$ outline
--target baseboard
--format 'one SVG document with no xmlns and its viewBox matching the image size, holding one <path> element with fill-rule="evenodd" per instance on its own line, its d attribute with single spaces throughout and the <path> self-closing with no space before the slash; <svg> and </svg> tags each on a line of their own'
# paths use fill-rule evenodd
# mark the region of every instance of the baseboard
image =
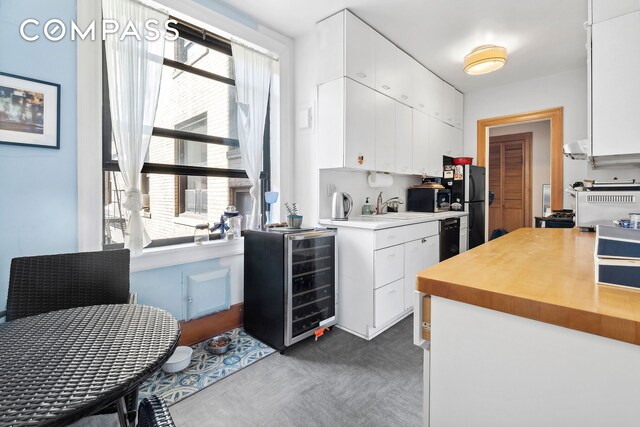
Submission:
<svg viewBox="0 0 640 427">
<path fill-rule="evenodd" d="M 179 345 L 184 346 L 189 346 L 243 325 L 243 303 L 239 303 L 231 306 L 229 309 L 196 319 L 189 321 L 180 321 L 181 335 Z"/>
</svg>

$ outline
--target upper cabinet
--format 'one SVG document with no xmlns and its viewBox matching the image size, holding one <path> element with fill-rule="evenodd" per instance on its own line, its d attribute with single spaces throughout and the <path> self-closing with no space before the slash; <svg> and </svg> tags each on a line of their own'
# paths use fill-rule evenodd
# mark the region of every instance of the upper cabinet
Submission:
<svg viewBox="0 0 640 427">
<path fill-rule="evenodd" d="M 620 16 L 593 25 L 591 31 L 592 36 L 591 75 L 592 150 L 592 156 L 640 154 L 640 82 L 637 72 L 640 67 L 640 10 Z M 599 2 L 593 1 L 594 13 Z"/>
<path fill-rule="evenodd" d="M 640 1 L 636 0 L 592 0 L 592 23 L 598 23 L 640 10 Z"/>
<path fill-rule="evenodd" d="M 462 156 L 463 95 L 350 12 L 345 10 L 317 23 L 317 33 L 319 48 L 318 90 L 319 156 L 319 168 L 343 168 L 438 176 L 442 173 L 442 155 Z"/>
<path fill-rule="evenodd" d="M 318 93 L 318 113 L 319 119 L 318 168 L 345 168 L 357 170 L 376 170 L 376 146 L 375 142 L 376 122 L 376 92 L 347 78 L 340 78 L 320 86 Z"/>
<path fill-rule="evenodd" d="M 365 85 L 374 88 L 376 81 L 375 73 L 376 69 L 375 62 L 376 32 L 364 22 L 349 12 L 343 11 L 328 18 L 317 24 L 317 33 L 319 48 L 319 54 L 321 59 L 318 71 L 318 85 L 346 76 Z"/>
</svg>

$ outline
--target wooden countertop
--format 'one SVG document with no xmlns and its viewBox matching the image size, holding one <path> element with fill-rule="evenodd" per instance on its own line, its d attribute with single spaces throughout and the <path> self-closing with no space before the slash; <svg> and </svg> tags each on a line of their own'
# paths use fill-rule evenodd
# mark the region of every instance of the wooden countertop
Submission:
<svg viewBox="0 0 640 427">
<path fill-rule="evenodd" d="M 594 255 L 595 233 L 581 232 L 577 229 L 523 228 L 422 271 L 418 274 L 417 289 L 424 293 L 585 332 L 634 344 L 640 345 L 640 291 L 594 284 Z"/>
</svg>

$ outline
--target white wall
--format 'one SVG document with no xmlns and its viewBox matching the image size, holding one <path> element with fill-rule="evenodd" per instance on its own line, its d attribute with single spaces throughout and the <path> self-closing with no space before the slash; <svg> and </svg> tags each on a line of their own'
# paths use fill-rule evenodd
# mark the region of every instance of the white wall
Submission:
<svg viewBox="0 0 640 427">
<path fill-rule="evenodd" d="M 331 215 L 331 210 L 332 194 L 327 190 L 330 184 L 335 186 L 336 191 L 349 193 L 353 197 L 354 205 L 352 215 L 359 215 L 366 198 L 369 197 L 370 204 L 375 208 L 378 194 L 383 191 L 383 201 L 393 197 L 400 197 L 405 203 L 399 206 L 399 211 L 406 211 L 406 201 L 408 187 L 421 182 L 419 176 L 393 175 L 393 186 L 386 188 L 373 188 L 369 187 L 367 177 L 367 172 L 357 171 L 331 170 L 321 170 L 319 174 L 319 217 L 322 219 L 328 219 Z"/>
<path fill-rule="evenodd" d="M 295 40 L 295 99 L 294 106 L 295 134 L 293 174 L 294 178 L 293 187 L 294 198 L 297 203 L 306 225 L 314 225 L 318 218 L 318 196 L 317 192 L 318 184 L 317 155 L 317 134 L 316 129 L 317 113 L 317 92 L 316 88 L 318 63 L 318 49 L 315 32 L 313 32 Z M 298 113 L 302 108 L 312 107 L 311 129 L 300 129 L 298 123 Z"/>
<path fill-rule="evenodd" d="M 536 225 L 534 217 L 542 215 L 542 185 L 550 183 L 550 120 L 534 122 L 502 126 L 489 128 L 489 137 L 530 132 L 532 133 L 532 157 L 531 161 L 532 171 L 532 203 L 531 210 L 532 226 Z M 489 174 L 487 172 L 487 180 Z"/>
<path fill-rule="evenodd" d="M 560 106 L 564 107 L 564 143 L 587 138 L 587 84 L 586 67 L 547 76 L 484 90 L 465 93 L 464 108 L 464 154 L 476 158 L 477 136 L 477 120 L 556 107 Z M 640 168 L 630 168 L 610 170 L 592 170 L 585 161 L 564 158 L 564 188 L 576 181 L 587 179 L 609 179 L 616 176 L 622 179 L 640 177 Z M 572 198 L 565 192 L 563 202 L 565 208 L 572 208 Z"/>
</svg>

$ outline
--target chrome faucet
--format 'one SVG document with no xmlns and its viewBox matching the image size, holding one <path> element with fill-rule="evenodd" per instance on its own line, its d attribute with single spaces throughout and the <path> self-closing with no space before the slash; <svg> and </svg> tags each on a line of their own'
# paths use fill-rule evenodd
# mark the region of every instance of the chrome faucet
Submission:
<svg viewBox="0 0 640 427">
<path fill-rule="evenodd" d="M 380 192 L 377 198 L 376 209 L 376 214 L 382 214 L 384 209 L 390 202 L 394 202 L 395 200 L 398 204 L 402 204 L 405 202 L 398 197 L 393 197 L 383 202 L 383 200 L 382 196 L 383 192 Z"/>
</svg>

